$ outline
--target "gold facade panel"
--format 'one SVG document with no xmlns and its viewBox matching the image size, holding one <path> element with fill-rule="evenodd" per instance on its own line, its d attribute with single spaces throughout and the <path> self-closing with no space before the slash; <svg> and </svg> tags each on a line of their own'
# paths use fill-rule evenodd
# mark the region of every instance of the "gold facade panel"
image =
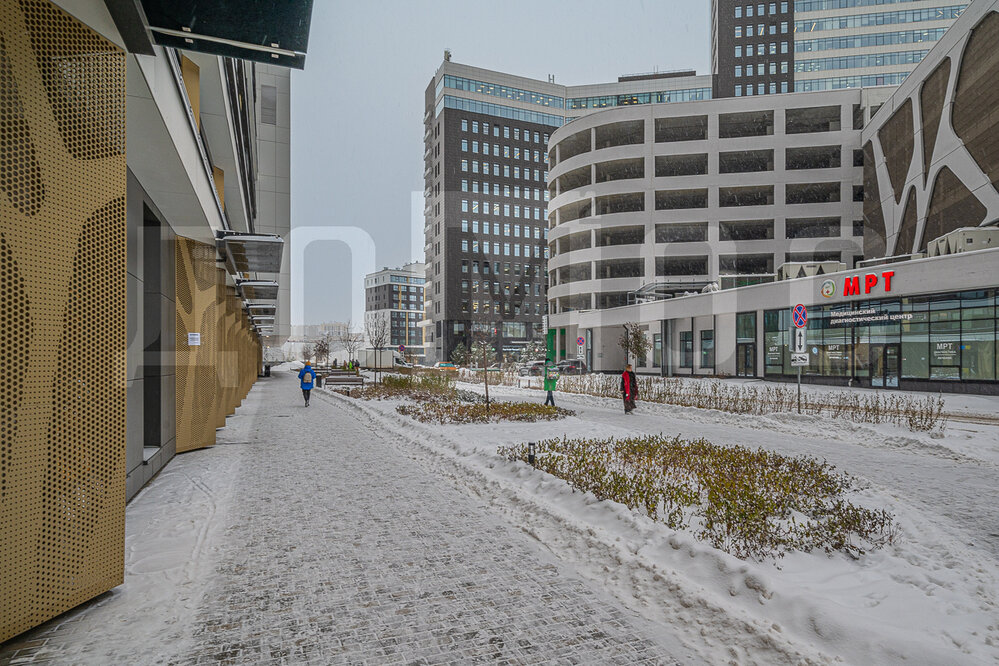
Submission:
<svg viewBox="0 0 999 666">
<path fill-rule="evenodd" d="M 224 427 L 227 416 L 232 414 L 253 385 L 259 368 L 260 348 L 259 342 L 242 310 L 235 288 L 226 285 L 226 272 L 216 267 L 216 246 L 178 237 L 176 254 L 177 306 L 176 332 L 177 336 L 177 388 L 176 405 L 177 451 L 182 452 L 214 445 L 216 428 Z M 200 345 L 188 346 L 188 333 L 200 333 Z"/>
<path fill-rule="evenodd" d="M 124 553 L 125 463 L 125 185 L 125 60 L 122 51 L 46 0 L 0 3 L 0 228 L 0 482 L 0 640 L 5 640 L 78 605 L 122 582 Z"/>
</svg>

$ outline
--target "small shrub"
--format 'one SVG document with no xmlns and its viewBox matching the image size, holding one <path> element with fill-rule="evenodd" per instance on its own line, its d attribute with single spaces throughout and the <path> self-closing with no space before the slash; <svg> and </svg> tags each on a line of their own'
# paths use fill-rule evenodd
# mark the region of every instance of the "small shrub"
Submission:
<svg viewBox="0 0 999 666">
<path fill-rule="evenodd" d="M 492 402 L 488 404 L 482 402 L 470 403 L 437 401 L 420 403 L 415 405 L 402 405 L 397 408 L 398 413 L 410 416 L 422 422 L 445 424 L 452 423 L 480 423 L 506 421 L 535 422 L 541 420 L 556 420 L 575 414 L 570 410 L 536 403 L 514 402 Z"/>
<path fill-rule="evenodd" d="M 857 507 L 843 497 L 856 483 L 848 475 L 835 472 L 833 466 L 807 456 L 789 457 L 761 449 L 753 450 L 741 446 L 721 447 L 702 439 L 692 440 L 656 435 L 622 439 L 552 439 L 536 443 L 535 467 L 566 480 L 574 489 L 593 493 L 597 498 L 617 501 L 677 530 L 691 529 L 695 537 L 735 556 L 754 559 L 779 558 L 791 551 L 840 551 L 857 558 L 868 548 L 877 548 L 893 542 L 899 529 L 890 512 Z M 511 460 L 527 460 L 527 444 L 499 448 L 499 453 Z"/>
</svg>

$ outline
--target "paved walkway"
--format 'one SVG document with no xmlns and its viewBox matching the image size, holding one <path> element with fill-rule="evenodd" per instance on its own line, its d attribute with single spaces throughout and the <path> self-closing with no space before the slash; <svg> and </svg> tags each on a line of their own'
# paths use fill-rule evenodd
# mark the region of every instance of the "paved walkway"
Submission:
<svg viewBox="0 0 999 666">
<path fill-rule="evenodd" d="M 201 463 L 230 465 L 229 501 L 219 498 L 215 542 L 198 550 L 214 560 L 208 571 L 190 573 L 203 594 L 176 630 L 131 638 L 127 626 L 119 628 L 117 641 L 68 628 L 73 622 L 53 623 L 0 648 L 0 662 L 122 663 L 125 654 L 137 657 L 129 663 L 589 663 L 612 664 L 677 663 L 668 652 L 683 654 L 663 627 L 655 627 L 574 574 L 545 550 L 544 546 L 491 512 L 486 503 L 459 490 L 421 463 L 421 452 L 397 448 L 349 410 L 314 391 L 312 406 L 305 410 L 293 376 L 280 373 L 258 384 L 250 399 L 220 435 L 220 447 L 181 456 L 169 465 Z M 101 613 L 112 617 L 133 612 L 115 597 L 74 614 Z M 134 500 L 130 512 L 155 494 L 155 490 Z M 162 474 L 153 484 L 172 482 Z"/>
</svg>

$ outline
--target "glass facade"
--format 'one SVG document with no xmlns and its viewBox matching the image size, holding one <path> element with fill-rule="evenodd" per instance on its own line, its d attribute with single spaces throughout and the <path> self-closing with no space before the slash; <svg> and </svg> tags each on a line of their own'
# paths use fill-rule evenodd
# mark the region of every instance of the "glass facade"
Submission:
<svg viewBox="0 0 999 666">
<path fill-rule="evenodd" d="M 487 103 L 475 100 L 445 95 L 435 110 L 435 114 L 439 114 L 443 108 L 448 108 L 533 123 L 560 127 L 565 121 L 564 117 L 541 112 L 529 111 L 506 106 Z"/>
<path fill-rule="evenodd" d="M 677 102 L 706 100 L 711 99 L 712 92 L 710 88 L 695 88 L 652 92 L 590 97 L 570 98 L 566 99 L 566 108 L 570 110 L 581 109 L 591 109 L 640 104 Z"/>
<path fill-rule="evenodd" d="M 915 51 L 893 52 L 886 53 L 830 57 L 796 61 L 794 65 L 794 72 L 810 72 L 858 68 L 881 67 L 905 64 L 918 64 L 926 55 L 929 50 L 919 50 Z"/>
<path fill-rule="evenodd" d="M 900 380 L 997 381 L 996 317 L 999 290 L 992 288 L 977 290 L 809 307 L 807 341 L 811 363 L 804 371 L 805 375 L 867 379 L 873 387 L 898 387 Z M 791 322 L 789 309 L 764 310 L 765 375 L 793 375 L 788 349 Z"/>
<path fill-rule="evenodd" d="M 908 76 L 910 72 L 898 72 L 896 73 L 888 73 L 868 75 L 858 75 L 804 80 L 795 82 L 795 92 L 801 92 L 887 85 L 897 85 L 903 82 Z"/>
<path fill-rule="evenodd" d="M 565 101 L 562 97 L 516 88 L 449 75 L 445 75 L 443 79 L 443 87 L 489 95 L 517 101 L 562 109 Z"/>
<path fill-rule="evenodd" d="M 943 7 L 862 14 L 824 18 L 808 19 L 795 22 L 795 33 L 806 33 L 818 31 L 845 29 L 862 27 L 942 20 L 953 20 L 958 18 L 968 4 L 960 4 Z"/>
<path fill-rule="evenodd" d="M 869 6 L 880 5 L 894 4 L 919 1 L 920 0 L 797 0 L 794 4 L 795 12 L 800 12 L 819 11 Z"/>
<path fill-rule="evenodd" d="M 849 35 L 816 39 L 795 41 L 795 49 L 796 53 L 830 50 L 860 48 L 865 47 L 930 42 L 938 41 L 946 31 L 946 27 L 922 30 L 911 30 L 883 33 L 877 33 L 857 35 Z"/>
</svg>

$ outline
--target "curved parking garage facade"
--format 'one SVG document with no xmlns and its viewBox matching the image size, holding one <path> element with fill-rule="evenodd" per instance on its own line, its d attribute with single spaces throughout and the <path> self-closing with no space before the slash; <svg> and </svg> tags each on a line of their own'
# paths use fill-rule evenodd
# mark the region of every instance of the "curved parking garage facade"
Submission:
<svg viewBox="0 0 999 666">
<path fill-rule="evenodd" d="M 616 307 L 641 300 L 647 291 L 674 294 L 701 290 L 713 283 L 724 288 L 772 281 L 779 266 L 787 262 L 839 262 L 850 268 L 863 257 L 863 180 L 861 130 L 873 101 L 887 97 L 887 90 L 850 90 L 617 108 L 580 118 L 553 132 L 549 146 L 549 301 L 551 314 Z"/>
</svg>

